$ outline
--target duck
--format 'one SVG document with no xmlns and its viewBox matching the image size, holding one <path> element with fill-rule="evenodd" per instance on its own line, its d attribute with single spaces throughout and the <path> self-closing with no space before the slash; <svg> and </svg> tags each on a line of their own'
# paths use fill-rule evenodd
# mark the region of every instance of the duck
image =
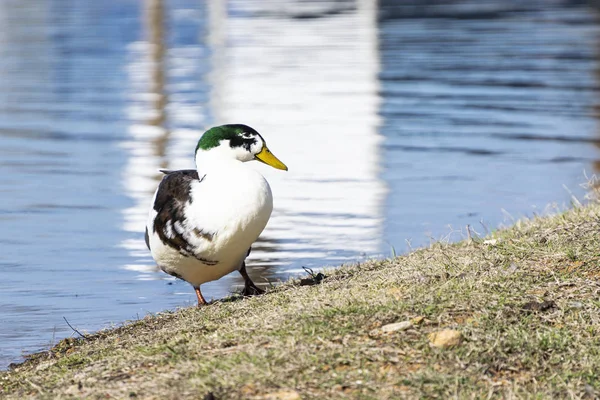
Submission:
<svg viewBox="0 0 600 400">
<path fill-rule="evenodd" d="M 204 283 L 217 280 L 237 269 L 244 279 L 243 296 L 263 294 L 263 290 L 256 286 L 247 273 L 245 261 L 254 243 L 267 225 L 273 209 L 273 195 L 268 182 L 261 174 L 246 163 L 252 161 L 258 161 L 277 169 L 287 171 L 288 167 L 270 151 L 264 139 L 255 129 L 243 124 L 228 124 L 209 128 L 198 140 L 195 152 L 195 169 L 170 171 L 161 170 L 164 174 L 154 194 L 149 211 L 145 232 L 145 242 L 156 264 L 163 272 L 190 283 L 195 291 L 199 307 L 208 304 L 199 287 Z"/>
</svg>

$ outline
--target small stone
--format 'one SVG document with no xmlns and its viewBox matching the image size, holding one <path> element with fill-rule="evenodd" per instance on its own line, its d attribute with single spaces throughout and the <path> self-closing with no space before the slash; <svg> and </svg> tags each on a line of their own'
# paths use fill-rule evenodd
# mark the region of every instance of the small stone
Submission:
<svg viewBox="0 0 600 400">
<path fill-rule="evenodd" d="M 579 302 L 572 302 L 568 304 L 570 307 L 575 309 L 579 309 L 583 308 L 583 303 Z"/>
<path fill-rule="evenodd" d="M 300 400 L 301 398 L 300 394 L 297 391 L 293 390 L 280 390 L 282 391 L 274 392 L 269 394 L 264 397 L 265 400 Z"/>
<path fill-rule="evenodd" d="M 411 324 L 417 326 L 415 325 L 419 325 L 425 321 L 425 317 L 421 316 L 419 316 L 410 320 Z"/>
<path fill-rule="evenodd" d="M 482 243 L 484 244 L 492 246 L 496 245 L 498 242 L 498 240 L 496 239 L 489 239 L 487 240 L 486 240 Z"/>
<path fill-rule="evenodd" d="M 372 336 L 377 336 L 383 334 L 387 334 L 392 333 L 398 331 L 402 331 L 412 327 L 411 321 L 404 321 L 385 325 L 379 328 L 372 330 L 369 334 Z"/>
<path fill-rule="evenodd" d="M 390 333 L 392 332 L 405 330 L 411 327 L 412 325 L 411 321 L 404 321 L 385 325 L 380 328 L 380 330 L 384 333 Z"/>
<path fill-rule="evenodd" d="M 462 340 L 462 332 L 455 330 L 442 330 L 442 331 L 430 333 L 428 336 L 430 343 L 433 347 L 444 348 L 455 346 L 460 344 Z"/>
<path fill-rule="evenodd" d="M 47 369 L 53 365 L 53 363 L 51 362 L 40 362 L 35 369 L 37 370 L 35 371 L 43 371 Z"/>
<path fill-rule="evenodd" d="M 518 271 L 519 267 L 516 263 L 512 262 L 508 268 L 507 267 L 507 272 L 510 273 L 514 273 Z"/>
</svg>

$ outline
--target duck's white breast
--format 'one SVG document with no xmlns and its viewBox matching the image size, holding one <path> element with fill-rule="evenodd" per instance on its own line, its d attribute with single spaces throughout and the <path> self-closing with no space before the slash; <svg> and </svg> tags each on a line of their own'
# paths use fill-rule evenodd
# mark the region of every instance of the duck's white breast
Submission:
<svg viewBox="0 0 600 400">
<path fill-rule="evenodd" d="M 194 184 L 191 189 L 191 205 L 185 209 L 186 219 L 191 223 L 207 232 L 214 234 L 213 244 L 204 250 L 205 254 L 213 253 L 218 261 L 229 259 L 235 254 L 238 256 L 245 255 L 249 247 L 258 237 L 265 227 L 271 215 L 273 204 L 271 189 L 264 177 L 257 172 L 245 166 L 234 171 L 230 170 L 210 172 L 206 173 L 200 182 Z"/>
</svg>

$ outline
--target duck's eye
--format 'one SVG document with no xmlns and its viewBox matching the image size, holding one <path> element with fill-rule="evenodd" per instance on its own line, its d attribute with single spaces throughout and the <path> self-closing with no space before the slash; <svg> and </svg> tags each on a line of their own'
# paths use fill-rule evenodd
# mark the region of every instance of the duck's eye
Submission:
<svg viewBox="0 0 600 400">
<path fill-rule="evenodd" d="M 252 138 L 255 136 L 252 133 L 244 132 L 243 131 L 242 136 L 243 138 L 248 139 Z"/>
</svg>

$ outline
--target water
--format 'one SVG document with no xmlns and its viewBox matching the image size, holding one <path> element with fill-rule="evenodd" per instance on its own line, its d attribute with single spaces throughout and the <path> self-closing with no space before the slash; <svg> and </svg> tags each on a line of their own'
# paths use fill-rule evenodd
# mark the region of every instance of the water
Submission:
<svg viewBox="0 0 600 400">
<path fill-rule="evenodd" d="M 580 184 L 600 166 L 598 146 L 598 11 L 576 2 L 454 2 L 443 5 L 382 1 L 378 10 L 372 0 L 317 2 L 176 0 L 162 3 L 158 0 L 109 2 L 16 0 L 0 2 L 0 163 L 5 171 L 0 176 L 0 367 L 72 333 L 62 317 L 81 330 L 91 331 L 162 310 L 195 303 L 192 287 L 157 271 L 143 241 L 143 227 L 149 201 L 160 176 L 158 168 L 189 168 L 200 129 L 222 123 L 245 123 L 262 132 L 274 153 L 291 168 L 287 173 L 254 164 L 270 181 L 275 197 L 275 211 L 249 262 L 250 273 L 257 283 L 281 281 L 307 267 L 333 265 L 389 255 L 393 246 L 398 253 L 439 238 L 461 239 L 468 224 L 479 233 L 518 217 L 544 211 L 548 203 L 569 204 L 571 191 L 581 196 Z M 220 298 L 242 283 L 238 273 L 202 287 L 206 298 Z"/>
</svg>

